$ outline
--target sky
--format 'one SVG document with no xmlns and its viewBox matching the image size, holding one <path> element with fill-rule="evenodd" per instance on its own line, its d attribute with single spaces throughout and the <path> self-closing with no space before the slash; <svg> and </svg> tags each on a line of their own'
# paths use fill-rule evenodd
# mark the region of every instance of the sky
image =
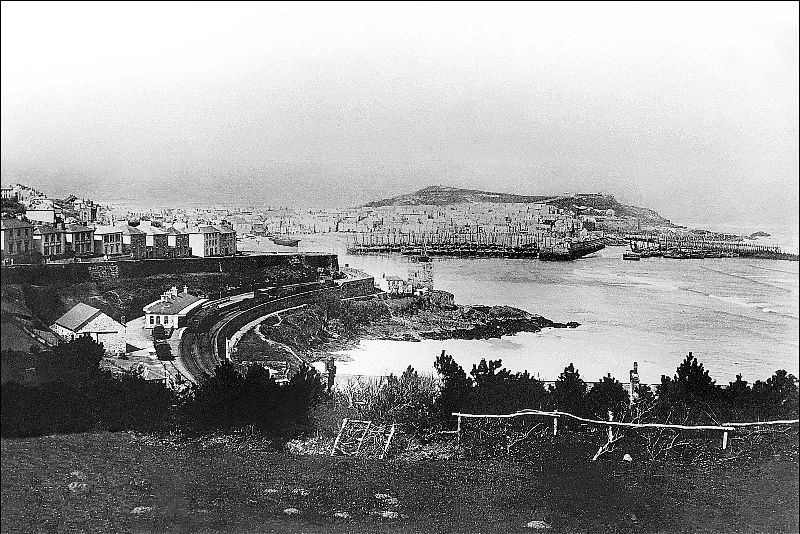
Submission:
<svg viewBox="0 0 800 534">
<path fill-rule="evenodd" d="M 569 191 L 610 193 L 624 202 L 651 207 L 673 221 L 690 220 L 721 224 L 798 223 L 798 3 L 553 3 L 2 3 L 2 183 L 23 181 L 57 195 L 72 193 L 110 202 L 144 205 L 229 205 L 350 206 L 435 184 L 526 194 L 555 194 Z"/>
</svg>

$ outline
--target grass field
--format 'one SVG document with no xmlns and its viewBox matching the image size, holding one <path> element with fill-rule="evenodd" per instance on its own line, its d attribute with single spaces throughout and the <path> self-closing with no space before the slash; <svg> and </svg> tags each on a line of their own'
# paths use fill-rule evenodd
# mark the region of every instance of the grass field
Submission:
<svg viewBox="0 0 800 534">
<path fill-rule="evenodd" d="M 158 437 L 129 433 L 96 433 L 2 440 L 2 532 L 373 532 L 525 532 L 528 521 L 541 520 L 553 526 L 548 532 L 798 532 L 798 480 L 797 427 L 757 457 L 736 458 L 736 441 L 715 467 L 621 462 L 617 456 L 590 463 L 593 444 L 569 447 L 569 433 L 544 457 L 502 461 L 453 457 L 440 460 L 375 460 L 288 454 L 260 436 L 237 436 L 194 438 Z M 398 517 L 386 520 L 375 513 L 396 512 Z M 298 515 L 285 515 L 286 508 L 297 508 Z M 333 516 L 344 511 L 350 518 Z"/>
</svg>

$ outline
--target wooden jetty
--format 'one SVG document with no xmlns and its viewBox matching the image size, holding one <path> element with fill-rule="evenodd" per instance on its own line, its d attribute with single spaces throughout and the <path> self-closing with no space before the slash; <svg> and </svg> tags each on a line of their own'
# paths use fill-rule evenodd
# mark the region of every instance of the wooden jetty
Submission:
<svg viewBox="0 0 800 534">
<path fill-rule="evenodd" d="M 699 259 L 708 258 L 739 257 L 796 261 L 800 259 L 797 254 L 783 252 L 778 246 L 762 245 L 738 240 L 718 238 L 711 238 L 704 236 L 655 233 L 626 234 L 626 239 L 633 251 L 643 253 L 643 257 L 655 255 L 662 255 L 666 258 L 681 259 Z"/>
<path fill-rule="evenodd" d="M 390 232 L 374 232 L 354 234 L 348 237 L 347 250 L 349 254 L 398 253 L 406 255 L 420 255 L 423 251 L 429 256 L 482 257 L 534 258 L 538 256 L 540 245 L 548 239 L 534 234 L 489 232 L 476 231 L 470 232 Z"/>
</svg>

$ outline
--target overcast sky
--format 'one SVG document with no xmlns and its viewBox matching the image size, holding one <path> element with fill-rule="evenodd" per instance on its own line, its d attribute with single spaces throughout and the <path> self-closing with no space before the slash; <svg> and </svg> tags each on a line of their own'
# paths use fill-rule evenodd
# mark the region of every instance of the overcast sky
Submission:
<svg viewBox="0 0 800 534">
<path fill-rule="evenodd" d="M 46 3 L 2 3 L 2 158 L 4 183 L 21 177 L 54 193 L 73 192 L 107 201 L 173 204 L 183 198 L 189 203 L 249 203 L 347 206 L 436 184 L 533 194 L 572 191 L 608 192 L 627 202 L 653 207 L 672 220 L 721 222 L 798 221 L 798 4 L 458 4 Z"/>
</svg>

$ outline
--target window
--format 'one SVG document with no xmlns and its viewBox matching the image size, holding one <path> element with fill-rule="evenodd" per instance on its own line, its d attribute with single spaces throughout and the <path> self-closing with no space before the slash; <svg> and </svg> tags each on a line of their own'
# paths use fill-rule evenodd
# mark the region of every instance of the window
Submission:
<svg viewBox="0 0 800 534">
<path fill-rule="evenodd" d="M 161 324 L 161 316 L 156 316 L 156 324 L 159 325 Z"/>
<path fill-rule="evenodd" d="M 149 324 L 153 325 L 155 322 L 155 317 L 151 315 L 150 317 L 149 315 Z"/>
</svg>

